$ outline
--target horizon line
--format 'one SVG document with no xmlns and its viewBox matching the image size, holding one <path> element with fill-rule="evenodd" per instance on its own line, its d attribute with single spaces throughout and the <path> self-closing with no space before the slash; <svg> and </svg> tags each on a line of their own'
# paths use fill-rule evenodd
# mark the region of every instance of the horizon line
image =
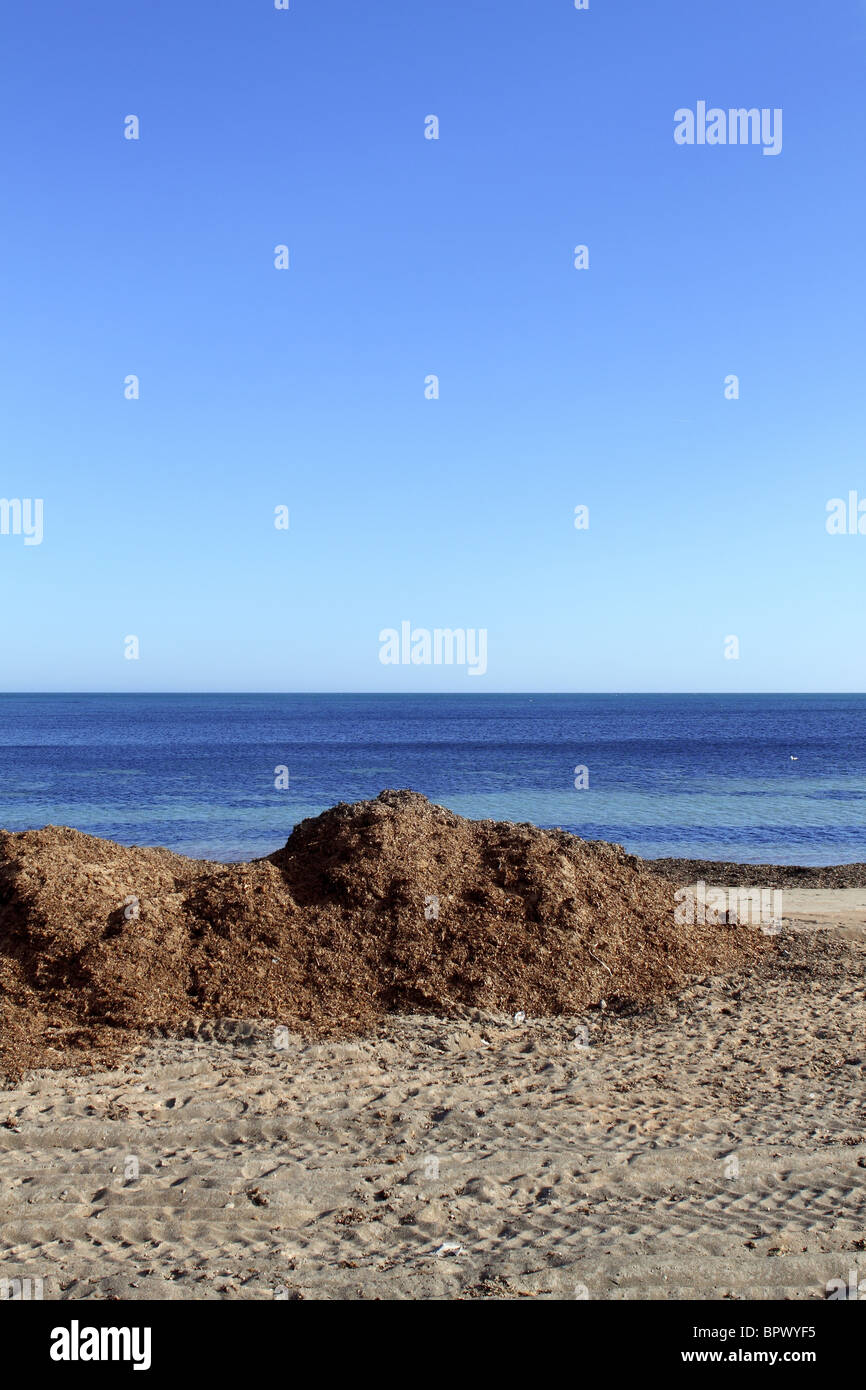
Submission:
<svg viewBox="0 0 866 1390">
<path fill-rule="evenodd" d="M 0 690 L 0 697 L 89 696 L 136 698 L 146 696 L 178 696 L 187 697 L 210 696 L 288 697 L 305 696 L 401 698 L 408 697 L 452 698 L 460 696 L 472 699 L 498 697 L 584 697 L 601 696 L 624 697 L 660 696 L 668 697 L 705 696 L 728 698 L 746 698 L 763 695 L 792 697 L 865 696 L 865 690 L 756 690 L 738 691 L 704 690 L 543 690 L 536 689 L 483 691 L 477 690 L 422 691 L 406 690 L 393 691 L 371 690 L 186 690 L 74 690 Z"/>
</svg>

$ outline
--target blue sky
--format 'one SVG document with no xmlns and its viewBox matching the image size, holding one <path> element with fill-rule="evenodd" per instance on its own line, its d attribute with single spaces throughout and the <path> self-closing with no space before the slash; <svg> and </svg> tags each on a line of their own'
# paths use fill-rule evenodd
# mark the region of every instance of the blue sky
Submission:
<svg viewBox="0 0 866 1390">
<path fill-rule="evenodd" d="M 265 0 L 43 2 L 5 16 L 0 107 L 3 188 L 2 497 L 45 499 L 42 544 L 0 534 L 0 578 L 5 596 L 0 687 L 7 690 L 258 690 L 845 691 L 866 689 L 862 612 L 866 537 L 826 534 L 827 500 L 865 492 L 863 270 L 866 7 L 857 0 L 622 3 L 527 0 L 293 0 L 287 13 Z M 379 633 L 406 620 L 417 626 L 488 630 L 488 673 L 474 680 L 458 667 L 381 665 Z M 674 111 L 697 104 L 783 109 L 783 151 L 674 144 Z M 573 269 L 574 245 L 589 246 L 589 270 Z M 574 530 L 575 505 L 590 506 L 590 528 Z M 124 139 L 126 115 L 140 117 L 140 140 Z M 290 270 L 274 269 L 277 244 L 290 247 Z M 140 400 L 123 398 L 128 374 L 140 377 Z M 277 505 L 290 507 L 289 531 L 273 527 Z M 424 399 L 427 375 L 440 377 L 440 399 Z M 725 400 L 725 377 L 739 376 L 740 399 Z M 440 118 L 439 140 L 423 138 L 428 114 Z M 139 660 L 124 659 L 126 636 L 139 637 Z M 739 637 L 740 660 L 724 659 L 727 636 Z"/>
</svg>

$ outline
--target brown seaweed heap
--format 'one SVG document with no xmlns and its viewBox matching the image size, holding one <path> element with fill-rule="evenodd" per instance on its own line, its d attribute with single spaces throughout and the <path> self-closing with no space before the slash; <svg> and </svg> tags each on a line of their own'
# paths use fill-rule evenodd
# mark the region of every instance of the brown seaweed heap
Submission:
<svg viewBox="0 0 866 1390">
<path fill-rule="evenodd" d="M 63 827 L 0 835 L 0 1072 L 15 1076 L 30 1067 L 109 1062 L 156 1030 L 181 1031 L 195 1019 L 267 1019 L 310 1034 L 369 1030 L 389 1011 L 457 1012 L 463 1006 L 531 1015 L 577 1014 L 592 1006 L 642 1005 L 680 987 L 690 974 L 721 972 L 747 964 L 771 943 L 755 929 L 676 924 L 672 885 L 618 846 L 519 824 L 467 820 L 410 791 L 384 791 L 373 801 L 341 805 L 297 825 L 284 848 L 261 860 L 231 866 L 193 860 L 159 849 L 128 848 Z"/>
</svg>

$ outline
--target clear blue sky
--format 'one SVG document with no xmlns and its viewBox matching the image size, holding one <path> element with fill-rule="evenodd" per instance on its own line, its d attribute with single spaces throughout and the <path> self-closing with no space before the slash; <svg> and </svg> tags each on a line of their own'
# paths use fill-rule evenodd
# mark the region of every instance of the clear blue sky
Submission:
<svg viewBox="0 0 866 1390">
<path fill-rule="evenodd" d="M 43 544 L 0 535 L 3 690 L 864 690 L 864 537 L 826 534 L 826 501 L 866 487 L 864 427 L 866 8 L 862 2 L 592 0 L 584 13 L 569 0 L 293 0 L 287 13 L 265 0 L 44 1 L 6 11 L 2 55 L 2 497 L 45 499 Z M 459 668 L 382 666 L 378 633 L 408 618 L 414 625 L 488 629 L 488 675 L 472 680 Z M 783 151 L 674 144 L 674 110 L 709 105 L 783 108 Z M 590 246 L 590 269 L 573 269 L 575 244 Z M 274 269 L 274 246 L 289 245 L 291 269 Z M 126 115 L 140 117 L 140 141 L 123 139 Z M 124 400 L 124 378 L 139 375 L 141 399 Z M 574 530 L 574 507 L 590 506 L 589 530 Z M 425 400 L 424 378 L 439 375 L 441 399 Z M 273 527 L 277 504 L 291 508 L 288 532 Z M 723 396 L 728 373 L 740 376 L 740 400 Z M 740 661 L 723 659 L 728 634 L 740 639 Z M 140 660 L 123 659 L 128 634 L 140 638 Z M 423 138 L 428 114 L 440 118 L 439 141 Z"/>
</svg>

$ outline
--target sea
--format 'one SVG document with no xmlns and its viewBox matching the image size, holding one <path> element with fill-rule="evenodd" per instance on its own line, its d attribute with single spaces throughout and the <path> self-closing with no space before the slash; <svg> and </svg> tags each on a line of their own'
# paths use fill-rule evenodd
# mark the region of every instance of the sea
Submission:
<svg viewBox="0 0 866 1390">
<path fill-rule="evenodd" d="M 163 845 L 179 853 L 225 861 L 254 859 L 283 845 L 295 824 L 339 802 L 369 798 L 386 788 L 410 788 L 464 816 L 558 826 L 585 838 L 613 840 L 637 855 L 813 865 L 866 861 L 866 695 L 762 695 L 518 694 L 10 694 L 0 696 L 0 826 L 13 831 L 60 823 L 128 845 Z"/>
</svg>

